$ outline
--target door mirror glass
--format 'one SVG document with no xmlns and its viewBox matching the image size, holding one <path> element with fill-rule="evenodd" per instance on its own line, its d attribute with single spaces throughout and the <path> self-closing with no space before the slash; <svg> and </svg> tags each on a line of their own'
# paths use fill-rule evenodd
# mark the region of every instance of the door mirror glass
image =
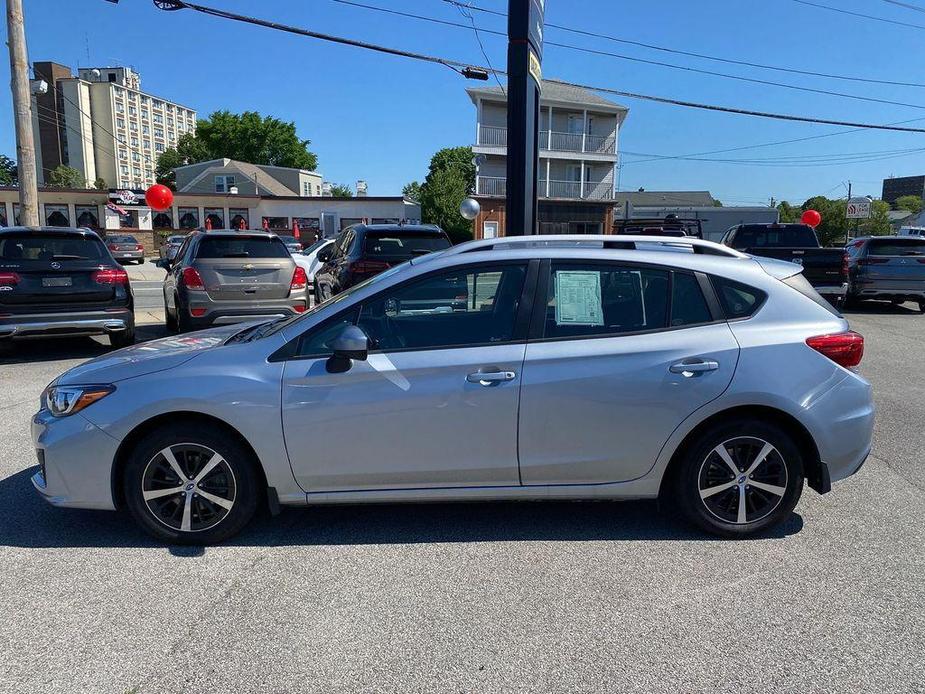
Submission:
<svg viewBox="0 0 925 694">
<path fill-rule="evenodd" d="M 159 259 L 155 261 L 155 266 L 164 269 L 169 269 L 170 265 L 170 261 L 165 258 L 163 259 Z"/>
<path fill-rule="evenodd" d="M 329 246 L 324 248 L 318 252 L 317 257 L 320 262 L 328 262 L 332 258 L 333 254 L 333 247 Z"/>
<path fill-rule="evenodd" d="M 328 345 L 333 354 L 327 361 L 327 369 L 329 373 L 342 373 L 350 369 L 353 360 L 365 361 L 368 357 L 369 339 L 362 329 L 354 325 L 347 325 Z"/>
</svg>

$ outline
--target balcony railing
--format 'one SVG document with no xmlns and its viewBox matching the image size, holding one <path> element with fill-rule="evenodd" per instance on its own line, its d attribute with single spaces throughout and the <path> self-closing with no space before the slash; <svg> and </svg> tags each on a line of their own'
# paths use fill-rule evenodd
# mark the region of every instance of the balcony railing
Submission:
<svg viewBox="0 0 925 694">
<path fill-rule="evenodd" d="M 584 153 L 615 154 L 616 137 L 612 135 L 604 136 L 541 130 L 539 134 L 539 146 L 541 150 Z M 479 127 L 478 145 L 490 147 L 507 147 L 507 128 L 503 127 L 483 125 Z"/>
<path fill-rule="evenodd" d="M 540 198 L 561 199 L 610 200 L 614 198 L 612 187 L 606 182 L 585 182 L 583 188 L 581 182 L 573 181 L 549 180 L 539 179 L 538 184 L 538 194 Z M 478 176 L 476 182 L 476 194 L 480 195 L 501 197 L 506 195 L 506 178 L 502 177 Z"/>
</svg>

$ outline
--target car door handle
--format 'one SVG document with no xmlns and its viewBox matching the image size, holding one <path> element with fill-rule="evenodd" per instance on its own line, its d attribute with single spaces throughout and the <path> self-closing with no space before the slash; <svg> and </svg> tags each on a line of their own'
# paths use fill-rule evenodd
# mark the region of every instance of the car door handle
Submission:
<svg viewBox="0 0 925 694">
<path fill-rule="evenodd" d="M 719 367 L 719 363 L 712 360 L 701 360 L 682 361 L 671 365 L 669 368 L 670 373 L 680 374 L 688 378 L 700 374 L 717 370 Z"/>
<path fill-rule="evenodd" d="M 489 386 L 496 383 L 513 380 L 516 375 L 513 371 L 492 371 L 488 372 L 477 372 L 468 374 L 466 380 L 471 383 L 477 383 L 484 386 Z"/>
</svg>

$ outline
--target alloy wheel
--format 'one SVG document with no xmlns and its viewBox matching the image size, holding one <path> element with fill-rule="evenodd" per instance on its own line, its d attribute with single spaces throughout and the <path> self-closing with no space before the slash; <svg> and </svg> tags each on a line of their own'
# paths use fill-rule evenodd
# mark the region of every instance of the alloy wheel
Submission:
<svg viewBox="0 0 925 694">
<path fill-rule="evenodd" d="M 758 437 L 738 437 L 723 442 L 709 452 L 701 465 L 698 477 L 699 494 L 702 502 L 710 514 L 725 522 L 739 525 L 757 521 L 771 514 L 781 503 L 787 490 L 788 478 L 787 466 L 779 451 L 770 443 Z"/>
<path fill-rule="evenodd" d="M 203 445 L 192 443 L 180 443 L 168 446 L 155 454 L 147 464 L 142 475 L 142 496 L 149 511 L 159 522 L 176 531 L 187 532 L 198 532 L 213 528 L 225 519 L 234 506 L 237 492 L 237 484 L 231 467 L 219 453 Z"/>
</svg>

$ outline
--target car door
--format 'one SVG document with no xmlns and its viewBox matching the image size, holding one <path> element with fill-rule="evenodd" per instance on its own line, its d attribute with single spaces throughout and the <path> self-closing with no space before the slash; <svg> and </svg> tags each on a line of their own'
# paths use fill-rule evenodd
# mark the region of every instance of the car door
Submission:
<svg viewBox="0 0 925 694">
<path fill-rule="evenodd" d="M 295 476 L 304 489 L 313 492 L 518 485 L 517 440 L 517 408 L 533 284 L 539 264 L 523 261 L 445 269 L 385 290 L 358 305 L 349 306 L 300 337 L 293 356 L 285 364 L 282 385 L 282 416 L 286 443 Z M 371 348 L 366 361 L 355 360 L 345 373 L 329 373 L 326 366 L 330 351 L 326 345 L 349 324 L 357 324 L 369 337 Z"/>
<path fill-rule="evenodd" d="M 666 268 L 607 262 L 597 263 L 553 261 L 542 269 L 522 376 L 519 435 L 521 477 L 524 485 L 593 484 L 627 481 L 642 476 L 652 467 L 662 446 L 675 428 L 695 410 L 719 396 L 730 383 L 738 356 L 738 345 L 718 309 L 706 276 Z"/>
<path fill-rule="evenodd" d="M 191 243 L 192 243 L 195 235 L 191 233 L 183 241 L 166 271 L 164 283 L 164 293 L 165 305 L 170 310 L 177 312 L 178 308 L 176 303 L 178 284 L 178 279 L 184 265 L 184 259 Z"/>
<path fill-rule="evenodd" d="M 337 282 L 336 277 L 339 268 L 343 262 L 345 243 L 350 235 L 349 229 L 340 233 L 335 240 L 332 248 L 330 258 L 320 264 L 316 274 L 316 282 L 319 286 L 328 288 L 332 294 L 337 291 L 335 288 Z"/>
</svg>

